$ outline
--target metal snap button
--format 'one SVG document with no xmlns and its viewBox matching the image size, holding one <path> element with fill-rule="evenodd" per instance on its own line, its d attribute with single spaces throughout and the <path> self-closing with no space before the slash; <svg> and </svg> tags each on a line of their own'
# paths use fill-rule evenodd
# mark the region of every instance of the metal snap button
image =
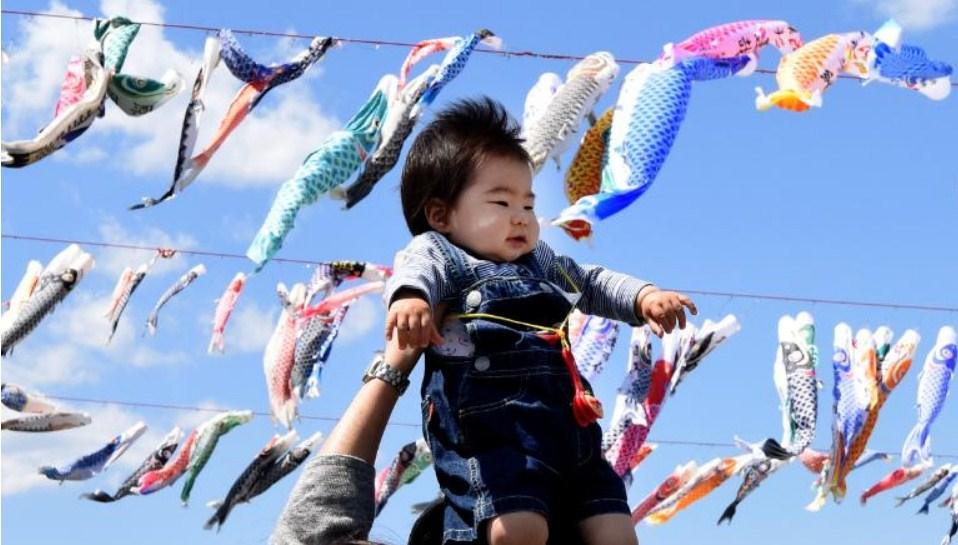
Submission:
<svg viewBox="0 0 958 545">
<path fill-rule="evenodd" d="M 551 293 L 552 292 L 552 288 L 548 283 L 544 282 L 540 282 L 539 284 L 539 288 L 545 292 L 547 293 Z"/>
<path fill-rule="evenodd" d="M 474 368 L 478 371 L 483 372 L 489 369 L 490 365 L 490 361 L 488 357 L 484 356 L 481 356 L 475 359 Z"/>
<path fill-rule="evenodd" d="M 477 307 L 481 304 L 482 300 L 482 296 L 480 292 L 476 290 L 472 290 L 467 294 L 466 301 L 467 306 L 472 307 Z"/>
</svg>

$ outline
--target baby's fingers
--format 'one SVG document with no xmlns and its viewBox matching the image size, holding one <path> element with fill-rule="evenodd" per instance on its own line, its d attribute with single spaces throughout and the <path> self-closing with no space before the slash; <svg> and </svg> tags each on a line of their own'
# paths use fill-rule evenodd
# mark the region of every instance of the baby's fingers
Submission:
<svg viewBox="0 0 958 545">
<path fill-rule="evenodd" d="M 664 334 L 661 326 L 653 319 L 647 320 L 647 324 L 655 335 L 661 338 Z"/>
<path fill-rule="evenodd" d="M 660 319 L 660 323 L 666 333 L 671 333 L 675 326 L 675 317 L 669 309 L 665 309 Z"/>
<path fill-rule="evenodd" d="M 418 330 L 417 332 L 418 346 L 424 348 L 428 347 L 431 341 L 434 330 L 433 319 L 432 321 L 431 313 L 427 312 L 423 312 L 418 317 Z"/>
<path fill-rule="evenodd" d="M 681 304 L 688 308 L 692 315 L 697 315 L 698 313 L 697 308 L 693 301 L 688 297 L 679 293 L 678 297 Z"/>
<path fill-rule="evenodd" d="M 676 299 L 671 302 L 671 311 L 673 315 L 676 319 L 678 324 L 679 329 L 685 329 L 687 322 L 686 316 L 683 309 L 682 303 L 677 299 Z"/>
<path fill-rule="evenodd" d="M 397 314 L 393 312 L 390 312 L 387 317 L 385 328 L 385 333 L 386 339 L 391 341 L 393 337 L 393 332 L 397 325 Z"/>
</svg>

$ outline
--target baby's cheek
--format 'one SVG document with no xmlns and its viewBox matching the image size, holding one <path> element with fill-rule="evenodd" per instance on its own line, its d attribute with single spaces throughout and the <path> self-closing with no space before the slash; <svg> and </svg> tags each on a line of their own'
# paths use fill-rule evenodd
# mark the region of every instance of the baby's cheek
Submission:
<svg viewBox="0 0 958 545">
<path fill-rule="evenodd" d="M 537 243 L 539 239 L 540 233 L 541 228 L 537 218 L 533 215 L 533 216 L 529 223 L 530 232 L 529 241 L 531 248 L 534 248 Z"/>
</svg>

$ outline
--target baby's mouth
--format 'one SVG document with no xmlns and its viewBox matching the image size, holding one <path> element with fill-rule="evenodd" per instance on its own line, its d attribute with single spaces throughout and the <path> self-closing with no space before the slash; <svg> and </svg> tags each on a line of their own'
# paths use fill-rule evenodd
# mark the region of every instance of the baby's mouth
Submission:
<svg viewBox="0 0 958 545">
<path fill-rule="evenodd" d="M 524 236 L 515 236 L 507 238 L 507 243 L 514 245 L 525 245 L 527 242 L 527 238 Z"/>
</svg>

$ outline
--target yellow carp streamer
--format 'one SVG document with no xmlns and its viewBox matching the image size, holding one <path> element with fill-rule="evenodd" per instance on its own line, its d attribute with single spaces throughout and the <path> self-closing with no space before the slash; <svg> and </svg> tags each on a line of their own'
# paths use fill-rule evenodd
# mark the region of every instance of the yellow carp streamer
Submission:
<svg viewBox="0 0 958 545">
<path fill-rule="evenodd" d="M 881 409 L 894 389 L 899 384 L 910 369 L 920 338 L 917 332 L 909 329 L 896 344 L 881 363 L 879 374 L 876 378 L 876 400 L 872 408 L 868 413 L 866 421 L 862 431 L 849 447 L 849 451 L 845 462 L 840 470 L 835 472 L 830 486 L 833 496 L 839 499 L 844 497 L 847 489 L 845 479 L 865 449 L 876 424 Z"/>
<path fill-rule="evenodd" d="M 573 204 L 583 197 L 598 193 L 601 182 L 601 175 L 605 162 L 607 137 L 611 127 L 614 109 L 610 107 L 583 136 L 581 144 L 565 177 L 565 193 L 569 203 Z"/>
</svg>

